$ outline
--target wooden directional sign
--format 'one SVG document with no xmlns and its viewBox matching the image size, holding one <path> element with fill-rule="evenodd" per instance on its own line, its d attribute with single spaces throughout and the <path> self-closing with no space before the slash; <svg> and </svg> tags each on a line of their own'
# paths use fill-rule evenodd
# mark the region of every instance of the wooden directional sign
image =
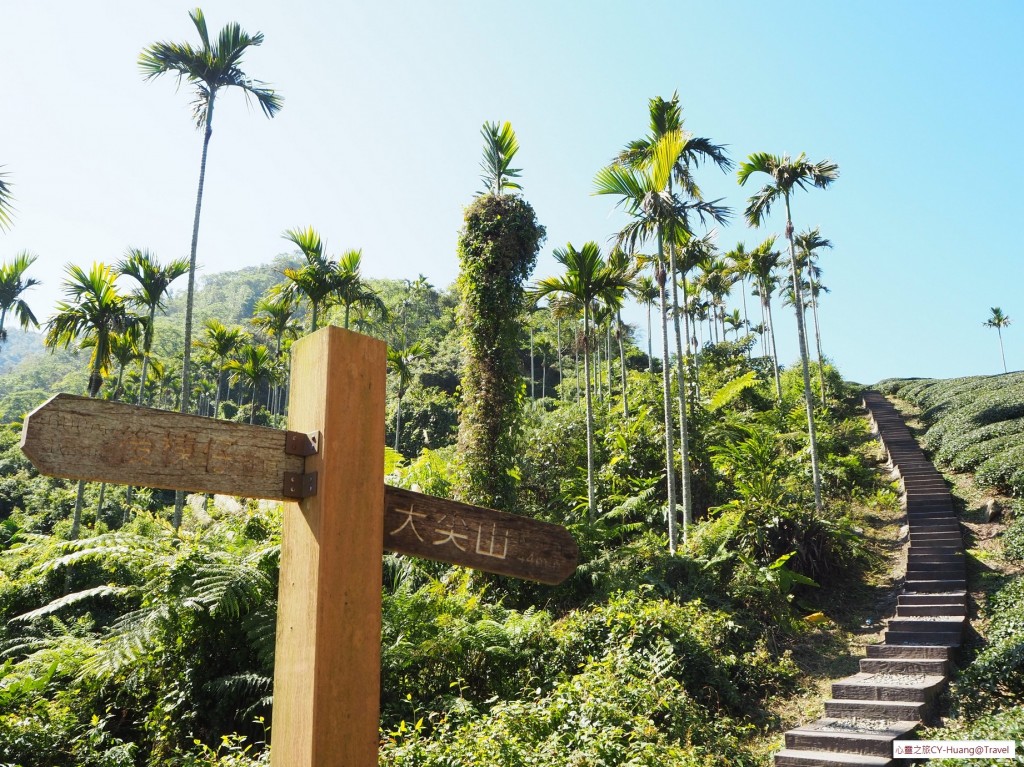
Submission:
<svg viewBox="0 0 1024 767">
<path fill-rule="evenodd" d="M 23 427 L 22 450 L 41 473 L 65 478 L 276 500 L 298 499 L 316 492 L 315 474 L 305 472 L 306 456 L 315 454 L 318 437 L 292 432 L 59 393 L 27 416 Z M 385 486 L 383 549 L 548 584 L 559 584 L 575 570 L 578 554 L 576 543 L 564 527 L 515 515 Z"/>
<path fill-rule="evenodd" d="M 481 507 L 441 499 L 385 485 L 385 505 L 384 548 L 391 551 L 470 567 L 474 569 L 550 584 L 559 584 L 575 571 L 578 555 L 577 545 L 566 529 L 557 525 Z"/>
<path fill-rule="evenodd" d="M 271 761 L 272 767 L 372 767 L 378 764 L 382 553 L 385 549 L 549 584 L 559 583 L 574 571 L 579 551 L 569 532 L 559 526 L 386 486 L 383 481 L 386 346 L 380 341 L 331 326 L 293 344 L 288 432 L 69 395 L 58 395 L 28 415 L 23 428 L 22 449 L 41 472 L 66 478 L 288 501 L 284 505 L 279 588 Z"/>
</svg>

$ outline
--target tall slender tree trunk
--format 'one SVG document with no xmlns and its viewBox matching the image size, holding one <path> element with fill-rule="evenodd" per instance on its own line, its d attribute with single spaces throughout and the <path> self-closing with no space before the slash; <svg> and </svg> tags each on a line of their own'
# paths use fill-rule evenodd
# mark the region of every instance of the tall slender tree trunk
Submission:
<svg viewBox="0 0 1024 767">
<path fill-rule="evenodd" d="M 578 341 L 574 345 L 574 367 L 576 382 L 576 403 L 579 407 L 581 394 L 580 374 L 579 357 L 579 345 Z"/>
<path fill-rule="evenodd" d="M 617 338 L 619 353 L 621 384 L 622 395 L 623 417 L 627 420 L 630 416 L 628 401 L 627 382 L 621 314 L 621 310 L 617 310 L 616 317 Z"/>
<path fill-rule="evenodd" d="M 686 348 L 689 352 L 690 324 L 690 315 L 687 309 L 688 305 L 688 281 L 685 273 L 682 274 L 683 301 L 684 332 L 686 337 Z M 700 397 L 699 366 L 699 356 L 695 351 L 692 357 L 693 363 L 693 372 L 692 379 L 694 383 L 694 397 Z"/>
<path fill-rule="evenodd" d="M 689 466 L 689 446 L 688 423 L 686 408 L 686 397 L 687 389 L 685 373 L 685 357 L 683 352 L 679 313 L 678 290 L 675 263 L 675 245 L 671 242 L 668 249 L 669 257 L 669 273 L 672 285 L 673 319 L 677 360 L 678 403 L 680 426 L 681 475 L 681 498 L 683 509 L 683 542 L 687 542 L 689 525 L 692 521 L 692 509 L 691 486 Z"/>
<path fill-rule="evenodd" d="M 556 315 L 556 357 L 558 372 L 558 390 L 557 399 L 562 399 L 565 395 L 562 385 L 563 381 L 563 356 L 561 342 L 560 317 Z"/>
<path fill-rule="evenodd" d="M 594 478 L 594 450 L 593 446 L 594 434 L 593 406 L 590 385 L 589 344 L 589 309 L 588 302 L 584 302 L 584 347 L 583 351 L 586 388 L 585 396 L 586 406 L 587 452 L 587 478 L 588 500 L 588 524 L 593 525 L 596 518 L 596 494 Z"/>
<path fill-rule="evenodd" d="M 612 318 L 609 314 L 606 330 L 606 352 L 608 391 L 609 409 L 611 411 L 613 394 L 613 370 L 612 337 Z"/>
<path fill-rule="evenodd" d="M 744 324 L 749 333 L 750 326 L 747 308 L 745 275 L 741 274 L 741 292 Z M 750 345 L 748 345 L 747 354 L 748 360 L 750 359 L 751 355 Z M 737 331 L 737 337 L 738 335 L 738 329 Z"/>
<path fill-rule="evenodd" d="M 818 368 L 818 373 L 822 408 L 826 406 L 826 394 L 825 381 L 823 373 L 824 368 L 820 337 L 820 331 L 818 315 L 818 294 L 813 282 L 811 282 L 812 314 L 814 327 Z"/>
<path fill-rule="evenodd" d="M 652 333 L 651 311 L 652 307 L 651 303 L 647 303 L 647 326 L 648 348 L 648 356 L 649 362 L 648 367 L 649 373 L 653 373 L 653 356 Z"/>
<path fill-rule="evenodd" d="M 1003 343 L 1001 335 L 1001 327 L 997 326 L 997 333 L 999 341 L 1001 357 L 1004 373 L 1007 373 L 1007 368 L 1005 360 L 1005 356 Z"/>
<path fill-rule="evenodd" d="M 659 227 L 659 262 L 656 274 L 656 279 L 659 285 L 660 306 L 662 315 L 663 387 L 663 404 L 665 428 L 667 500 L 669 550 L 674 556 L 677 546 L 676 501 L 674 467 L 674 447 L 671 393 L 671 369 L 669 347 L 667 292 L 666 291 L 666 268 L 664 262 L 664 253 L 661 233 Z"/>
<path fill-rule="evenodd" d="M 776 344 L 770 293 L 766 293 L 764 300 L 764 305 L 767 311 L 768 324 L 771 359 L 772 357 L 773 370 L 776 386 L 778 402 L 781 404 L 782 400 L 781 381 Z"/>
<path fill-rule="evenodd" d="M 804 388 L 804 396 L 808 422 L 808 431 L 814 495 L 816 510 L 820 516 L 824 512 L 821 494 L 821 481 L 818 460 L 813 398 L 811 391 L 804 322 L 804 313 L 802 295 L 799 283 L 799 276 L 793 239 L 793 227 L 791 217 L 789 195 L 785 195 L 787 218 L 786 234 L 789 244 L 798 329 L 798 337 Z"/>
<path fill-rule="evenodd" d="M 214 90 L 209 93 L 199 179 L 194 218 L 189 265 L 184 337 L 182 381 L 180 399 L 180 412 L 188 414 L 190 401 L 190 376 L 192 329 L 196 262 L 201 211 L 209 144 L 212 133 L 212 128 L 216 91 Z M 181 525 L 185 493 L 179 490 L 175 496 L 175 507 L 172 519 L 172 526 L 176 531 Z"/>
<path fill-rule="evenodd" d="M 530 332 L 530 394 L 531 400 L 535 399 L 535 378 L 534 355 L 534 329 L 531 323 Z"/>
<path fill-rule="evenodd" d="M 541 367 L 542 375 L 542 399 L 546 399 L 546 372 L 547 368 L 546 359 L 546 348 L 542 348 L 542 363 Z"/>
<path fill-rule="evenodd" d="M 397 453 L 399 451 L 401 418 L 401 409 L 402 397 L 400 392 L 397 401 L 395 428 L 395 439 L 394 448 Z"/>
</svg>

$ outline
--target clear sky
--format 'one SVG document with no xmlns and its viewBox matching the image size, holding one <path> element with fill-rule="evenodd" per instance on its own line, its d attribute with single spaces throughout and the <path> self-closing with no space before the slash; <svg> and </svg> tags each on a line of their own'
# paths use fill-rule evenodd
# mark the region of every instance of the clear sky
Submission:
<svg viewBox="0 0 1024 767">
<path fill-rule="evenodd" d="M 591 196 L 593 175 L 629 140 L 647 132 L 647 99 L 679 90 L 688 130 L 727 145 L 737 161 L 758 150 L 834 159 L 842 175 L 830 190 L 797 194 L 792 211 L 798 231 L 816 225 L 836 246 L 820 260 L 830 293 L 821 305 L 823 345 L 846 377 L 866 383 L 890 376 L 954 376 L 1000 372 L 996 333 L 981 326 L 995 305 L 1020 323 L 1004 332 L 1009 367 L 1024 368 L 1024 305 L 1018 220 L 1022 187 L 1013 165 L 1024 153 L 1024 4 L 1017 2 L 573 2 L 281 2 L 204 2 L 211 31 L 232 20 L 267 39 L 243 61 L 248 75 L 272 83 L 286 99 L 281 114 L 269 121 L 237 93 L 226 92 L 217 102 L 199 243 L 201 275 L 261 263 L 288 249 L 280 234 L 288 228 L 313 224 L 326 237 L 330 253 L 362 247 L 367 276 L 400 278 L 423 274 L 439 287 L 457 276 L 456 240 L 464 207 L 479 188 L 480 128 L 485 120 L 511 120 L 519 138 L 523 188 L 549 233 L 534 277 L 556 273 L 551 251 L 565 242 L 606 241 L 624 221 L 609 198 Z M 128 246 L 149 248 L 163 259 L 188 255 L 202 138 L 191 122 L 188 89 L 170 78 L 144 83 L 135 63 L 140 49 L 155 40 L 198 41 L 185 4 L 102 0 L 95 2 L 0 0 L 0 55 L 4 100 L 0 131 L 0 164 L 13 182 L 17 208 L 13 229 L 0 235 L 0 260 L 26 248 L 41 257 L 31 273 L 47 283 L 28 296 L 44 317 L 58 298 L 64 264 L 117 260 Z M 782 231 L 780 213 L 762 230 L 747 229 L 740 214 L 749 190 L 738 187 L 734 177 L 706 167 L 697 177 L 708 197 L 724 197 L 736 216 L 718 237 L 724 250 Z M 776 309 L 783 362 L 797 358 L 792 310 Z"/>
</svg>

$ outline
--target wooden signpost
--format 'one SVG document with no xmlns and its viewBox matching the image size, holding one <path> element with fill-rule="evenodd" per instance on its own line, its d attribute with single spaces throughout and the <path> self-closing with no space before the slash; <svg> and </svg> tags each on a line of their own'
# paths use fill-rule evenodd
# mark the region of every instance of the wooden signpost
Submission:
<svg viewBox="0 0 1024 767">
<path fill-rule="evenodd" d="M 377 764 L 380 690 L 381 558 L 384 549 L 529 580 L 557 585 L 574 571 L 579 551 L 572 536 L 560 526 L 383 485 L 386 346 L 377 340 L 329 326 L 293 344 L 288 432 L 70 395 L 57 395 L 25 418 L 21 449 L 42 473 L 68 478 L 287 501 L 284 506 L 275 668 L 272 764 L 276 767 L 367 767 Z"/>
</svg>

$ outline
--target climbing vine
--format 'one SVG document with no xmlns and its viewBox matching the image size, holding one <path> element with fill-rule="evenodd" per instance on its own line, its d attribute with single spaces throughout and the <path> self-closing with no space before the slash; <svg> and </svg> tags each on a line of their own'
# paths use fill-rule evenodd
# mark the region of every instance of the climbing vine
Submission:
<svg viewBox="0 0 1024 767">
<path fill-rule="evenodd" d="M 462 339 L 462 392 L 458 446 L 463 465 L 456 492 L 463 500 L 502 509 L 511 507 L 515 490 L 514 465 L 522 396 L 518 353 L 525 299 L 522 285 L 532 271 L 546 230 L 537 221 L 533 207 L 519 196 L 506 194 L 484 194 L 467 207 L 459 242 L 460 274 L 457 285 L 460 299 L 458 317 Z"/>
</svg>

